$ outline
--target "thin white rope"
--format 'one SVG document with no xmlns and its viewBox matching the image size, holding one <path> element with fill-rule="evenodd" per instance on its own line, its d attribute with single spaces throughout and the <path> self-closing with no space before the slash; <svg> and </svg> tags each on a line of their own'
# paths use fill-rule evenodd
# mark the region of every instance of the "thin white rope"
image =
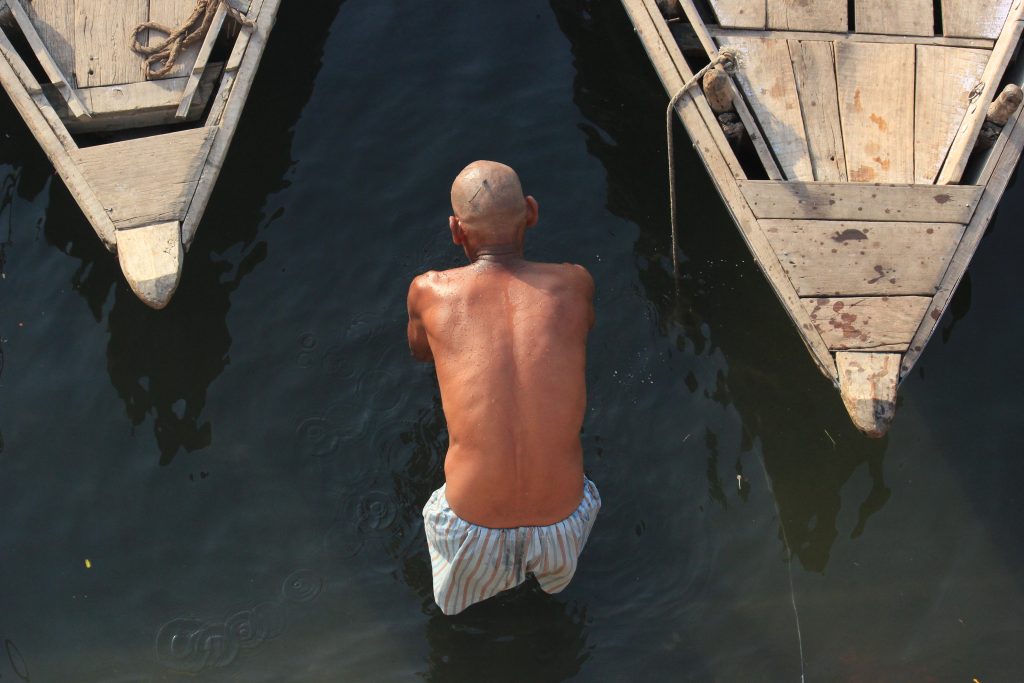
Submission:
<svg viewBox="0 0 1024 683">
<path fill-rule="evenodd" d="M 666 112 L 666 135 L 668 160 L 672 247 L 671 253 L 673 264 L 673 270 L 678 279 L 678 232 L 677 203 L 676 194 L 673 126 L 674 113 L 680 99 L 686 94 L 688 90 L 700 81 L 707 72 L 719 65 L 723 66 L 727 72 L 732 73 L 736 70 L 737 63 L 735 54 L 728 50 L 722 50 L 712 61 L 696 73 L 673 95 L 669 102 Z"/>
</svg>

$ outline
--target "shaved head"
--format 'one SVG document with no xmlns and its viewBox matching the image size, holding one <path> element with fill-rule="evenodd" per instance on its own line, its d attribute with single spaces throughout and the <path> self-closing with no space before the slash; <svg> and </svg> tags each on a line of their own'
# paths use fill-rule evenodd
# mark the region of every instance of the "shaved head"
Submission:
<svg viewBox="0 0 1024 683">
<path fill-rule="evenodd" d="M 513 236 L 526 225 L 528 214 L 527 204 L 517 173 L 508 166 L 497 162 L 481 160 L 471 163 L 456 177 L 451 190 L 452 208 L 464 230 L 482 239 L 497 240 Z"/>
</svg>

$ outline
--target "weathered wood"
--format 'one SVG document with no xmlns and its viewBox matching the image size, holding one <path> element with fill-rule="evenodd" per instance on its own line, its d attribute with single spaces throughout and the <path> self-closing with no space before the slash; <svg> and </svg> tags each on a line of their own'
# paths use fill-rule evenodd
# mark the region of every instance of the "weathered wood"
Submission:
<svg viewBox="0 0 1024 683">
<path fill-rule="evenodd" d="M 813 179 L 826 182 L 845 182 L 847 178 L 846 162 L 839 116 L 838 97 L 836 83 L 833 44 L 825 41 L 802 41 L 790 40 L 789 47 L 800 100 L 807 145 L 813 171 Z"/>
<path fill-rule="evenodd" d="M 981 78 L 990 55 L 989 51 L 981 50 L 920 45 L 917 49 L 917 80 L 915 116 L 915 181 L 919 183 L 934 183 L 948 150 L 970 104 L 970 93 Z"/>
<path fill-rule="evenodd" d="M 1003 127 L 1017 111 L 1024 99 L 1024 92 L 1018 85 L 1011 83 L 1006 85 L 1004 89 L 1000 94 L 993 102 L 989 108 L 986 116 L 986 120 L 998 126 Z"/>
<path fill-rule="evenodd" d="M 767 0 L 767 28 L 771 29 L 815 31 L 833 31 L 844 32 L 849 29 L 847 0 Z"/>
<path fill-rule="evenodd" d="M 837 381 L 834 359 L 810 319 L 739 190 L 736 177 L 732 174 L 726 160 L 731 152 L 728 144 L 721 145 L 716 140 L 717 123 L 702 98 L 683 97 L 679 112 L 701 158 L 756 261 L 799 331 L 801 338 L 824 375 L 833 381 Z M 648 10 L 649 0 L 623 0 L 644 47 L 668 91 L 674 93 L 692 74 L 667 28 L 660 32 L 652 12 Z M 704 109 L 710 118 L 703 117 Z"/>
<path fill-rule="evenodd" d="M 804 299 L 803 304 L 814 324 L 831 350 L 858 350 L 902 352 L 907 349 L 914 334 L 927 312 L 931 298 L 918 296 L 900 296 L 896 297 L 828 297 Z"/>
<path fill-rule="evenodd" d="M 144 80 L 143 58 L 130 49 L 129 39 L 135 27 L 148 19 L 148 0 L 90 0 L 76 2 L 75 31 L 75 74 L 79 87 L 131 83 Z"/>
<path fill-rule="evenodd" d="M 31 0 L 23 5 L 41 39 L 46 46 L 62 73 L 73 79 L 75 66 L 74 47 L 75 21 L 75 0 Z M 77 86 L 77 81 L 69 79 L 69 85 L 73 87 Z"/>
<path fill-rule="evenodd" d="M 231 79 L 229 84 L 223 83 L 207 120 L 217 122 L 217 134 L 182 226 L 182 240 L 186 250 L 190 246 L 206 208 L 235 132 L 277 15 L 281 0 L 253 0 L 248 16 L 255 24 L 251 27 L 243 26 L 229 60 L 229 64 L 238 57 L 241 65 L 236 72 L 228 73 L 221 81 Z"/>
<path fill-rule="evenodd" d="M 836 297 L 918 295 L 930 296 L 935 293 L 964 231 L 965 225 L 952 223 L 908 223 L 774 220 L 765 218 L 760 224 L 800 297 L 832 296 Z"/>
<path fill-rule="evenodd" d="M 841 42 L 916 44 L 924 44 L 954 47 L 964 47 L 984 49 L 991 49 L 996 41 L 985 38 L 965 38 L 938 36 L 907 36 L 845 32 L 784 31 L 779 30 L 765 31 L 752 31 L 714 26 L 708 26 L 708 32 L 722 45 L 728 45 L 728 41 L 736 37 Z M 687 35 L 689 27 L 677 24 L 674 30 L 681 35 Z"/>
<path fill-rule="evenodd" d="M 163 309 L 169 303 L 180 281 L 184 254 L 180 233 L 180 224 L 177 220 L 169 222 L 117 231 L 117 254 L 122 271 L 132 289 L 143 302 L 155 309 Z"/>
<path fill-rule="evenodd" d="M 180 119 L 186 118 L 192 106 L 192 102 L 198 88 L 215 43 L 222 30 L 227 14 L 225 7 L 222 3 L 215 12 L 214 18 L 201 46 L 182 96 L 182 100 L 175 115 Z"/>
<path fill-rule="evenodd" d="M 766 0 L 710 0 L 710 4 L 720 25 L 724 27 L 733 27 L 759 29 L 764 29 L 766 25 Z"/>
<path fill-rule="evenodd" d="M 737 113 L 744 125 L 769 178 L 774 179 L 782 179 L 782 174 L 761 132 L 761 126 L 749 109 L 745 100 L 741 95 L 735 83 L 730 82 L 730 86 L 733 90 L 733 103 Z M 680 0 L 681 7 L 710 59 L 714 59 L 719 56 L 718 47 L 711 37 L 698 12 L 692 0 Z M 663 31 L 667 29 L 667 25 L 663 21 L 658 24 L 658 30 Z M 671 40 L 674 47 L 675 41 Z"/>
<path fill-rule="evenodd" d="M 730 77 L 721 65 L 717 65 L 705 74 L 702 80 L 702 85 L 705 96 L 712 111 L 718 114 L 728 112 L 733 109 L 733 89 L 730 85 Z"/>
<path fill-rule="evenodd" d="M 57 111 L 71 133 L 113 131 L 178 123 L 176 112 L 187 81 L 187 77 L 181 77 L 111 86 L 99 86 L 78 90 L 92 114 L 91 118 L 78 120 L 74 119 L 58 97 L 51 97 Z M 188 120 L 195 120 L 201 115 L 211 95 L 221 68 L 219 63 L 208 67 L 192 102 Z M 48 91 L 49 86 L 44 86 L 44 91 Z"/>
<path fill-rule="evenodd" d="M 855 28 L 857 32 L 901 35 L 932 36 L 935 32 L 933 0 L 855 0 Z"/>
<path fill-rule="evenodd" d="M 869 437 L 880 438 L 887 433 L 895 416 L 896 400 L 900 356 L 896 354 L 841 352 L 836 354 L 842 400 L 854 424 Z"/>
<path fill-rule="evenodd" d="M 79 149 L 72 155 L 117 228 L 128 228 L 183 219 L 191 201 L 216 133 L 215 128 L 200 128 Z"/>
<path fill-rule="evenodd" d="M 948 36 L 961 36 L 994 38 L 998 37 L 1011 6 L 1013 0 L 942 0 L 941 5 L 942 11 L 943 33 Z"/>
<path fill-rule="evenodd" d="M 114 226 L 79 169 L 72 159 L 65 144 L 73 149 L 74 142 L 55 115 L 47 116 L 48 103 L 41 92 L 34 96 L 29 93 L 24 83 L 34 82 L 27 68 L 17 55 L 6 34 L 0 31 L 0 82 L 17 109 L 72 194 L 76 199 L 99 237 L 111 249 L 116 243 Z"/>
<path fill-rule="evenodd" d="M 983 188 L 978 186 L 888 185 L 880 184 L 787 182 L 740 180 L 739 187 L 757 218 L 768 218 L 958 223 L 965 224 L 969 222 L 980 199 Z"/>
<path fill-rule="evenodd" d="M 234 46 L 225 67 L 225 72 L 233 72 L 240 67 L 242 59 L 246 52 L 250 39 L 254 35 L 255 27 L 242 25 L 240 29 Z M 237 0 L 231 4 L 238 10 L 246 13 L 246 17 L 251 21 L 261 15 L 264 0 L 254 0 L 250 3 L 246 1 Z"/>
<path fill-rule="evenodd" d="M 1010 11 L 982 77 L 983 86 L 975 99 L 969 105 L 967 113 L 950 146 L 949 153 L 936 181 L 940 184 L 954 184 L 960 181 L 986 116 L 988 108 L 995 97 L 1002 77 L 1019 43 L 1024 27 L 1024 3 L 1018 2 Z"/>
<path fill-rule="evenodd" d="M 877 44 L 844 42 L 835 44 L 837 80 L 848 179 L 853 182 L 912 182 L 914 178 L 914 113 L 915 51 L 913 45 Z"/>
<path fill-rule="evenodd" d="M 73 82 L 66 76 L 51 54 L 38 33 L 29 15 L 21 4 L 21 0 L 5 0 L 10 8 L 13 16 L 40 64 L 50 80 L 59 90 L 75 117 L 89 117 L 89 111 L 76 92 L 73 86 Z"/>
<path fill-rule="evenodd" d="M 736 75 L 742 90 L 763 129 L 765 136 L 785 178 L 793 180 L 814 180 L 794 73 L 787 41 L 757 39 L 749 40 L 736 38 L 730 41 L 729 47 L 738 53 L 740 66 Z"/>
<path fill-rule="evenodd" d="M 1016 168 L 1024 148 L 1024 126 L 1020 109 L 1007 125 L 979 178 L 985 189 L 978 207 L 960 242 L 935 296 L 931 301 L 929 312 L 916 332 L 902 363 L 900 379 L 905 379 L 913 368 L 942 318 L 980 243 Z"/>
</svg>

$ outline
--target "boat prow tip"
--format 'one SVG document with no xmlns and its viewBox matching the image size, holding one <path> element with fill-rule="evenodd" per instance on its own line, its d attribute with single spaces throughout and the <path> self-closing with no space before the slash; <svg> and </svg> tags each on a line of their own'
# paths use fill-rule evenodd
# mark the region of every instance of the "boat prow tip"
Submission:
<svg viewBox="0 0 1024 683">
<path fill-rule="evenodd" d="M 895 416 L 896 400 L 901 354 L 888 353 L 838 352 L 836 358 L 839 374 L 841 396 L 848 413 L 857 428 L 870 438 L 883 438 L 888 432 Z"/>
<path fill-rule="evenodd" d="M 180 223 L 175 221 L 148 226 L 117 231 L 117 252 L 122 271 L 135 294 L 147 305 L 157 310 L 163 309 L 168 305 L 176 290 L 180 281 L 184 256 Z"/>
</svg>

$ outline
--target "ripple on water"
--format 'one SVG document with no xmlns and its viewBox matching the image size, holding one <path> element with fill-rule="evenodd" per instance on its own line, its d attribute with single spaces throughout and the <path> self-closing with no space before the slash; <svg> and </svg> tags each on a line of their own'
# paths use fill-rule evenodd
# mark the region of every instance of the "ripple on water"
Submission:
<svg viewBox="0 0 1024 683">
<path fill-rule="evenodd" d="M 15 644 L 11 640 L 7 639 L 4 643 L 7 656 L 12 669 L 17 676 L 23 681 L 30 682 L 31 678 L 28 667 L 20 651 Z"/>
<path fill-rule="evenodd" d="M 282 585 L 282 595 L 289 603 L 306 603 L 315 600 L 323 589 L 323 580 L 312 572 L 308 570 L 298 570 L 285 579 Z"/>
</svg>

